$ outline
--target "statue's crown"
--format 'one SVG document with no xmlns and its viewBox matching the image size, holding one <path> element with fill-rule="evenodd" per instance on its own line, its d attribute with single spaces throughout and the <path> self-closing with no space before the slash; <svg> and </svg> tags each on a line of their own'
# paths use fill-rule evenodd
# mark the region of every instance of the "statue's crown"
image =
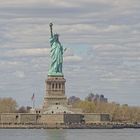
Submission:
<svg viewBox="0 0 140 140">
<path fill-rule="evenodd" d="M 54 36 L 59 36 L 59 34 L 55 33 Z"/>
</svg>

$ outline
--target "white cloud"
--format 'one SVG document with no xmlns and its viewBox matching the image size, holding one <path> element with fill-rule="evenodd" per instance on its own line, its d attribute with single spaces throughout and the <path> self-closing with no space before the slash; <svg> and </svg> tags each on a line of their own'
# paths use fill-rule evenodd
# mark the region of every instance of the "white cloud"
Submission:
<svg viewBox="0 0 140 140">
<path fill-rule="evenodd" d="M 21 102 L 24 104 L 29 104 L 26 100 L 29 94 L 25 93 L 32 93 L 34 89 L 39 93 L 40 97 L 37 103 L 42 103 L 44 92 L 44 81 L 47 76 L 47 71 L 49 67 L 50 58 L 48 58 L 50 45 L 49 44 L 49 38 L 50 34 L 49 29 L 49 22 L 54 22 L 54 32 L 60 33 L 60 40 L 65 47 L 69 49 L 65 52 L 64 63 L 64 73 L 67 79 L 67 95 L 75 94 L 76 96 L 85 97 L 92 88 L 95 92 L 104 94 L 113 100 L 123 103 L 139 104 L 139 101 L 136 102 L 135 100 L 139 93 L 140 75 L 139 71 L 140 67 L 140 42 L 139 38 L 140 34 L 140 21 L 139 17 L 140 13 L 140 0 L 72 0 L 68 1 L 62 0 L 4 0 L 0 0 L 0 72 L 2 73 L 0 76 L 0 85 L 3 85 L 0 91 L 3 95 L 1 96 L 12 96 L 17 98 Z M 20 97 L 24 93 L 26 98 L 24 99 Z M 122 98 L 122 96 L 128 96 L 128 98 Z M 132 91 L 134 96 L 132 102 Z"/>
<path fill-rule="evenodd" d="M 82 58 L 80 56 L 74 55 L 72 56 L 68 56 L 64 57 L 64 62 L 78 62 L 82 61 Z"/>
<path fill-rule="evenodd" d="M 19 49 L 7 50 L 3 52 L 1 52 L 1 57 L 22 57 L 31 56 L 29 57 L 37 56 L 41 56 L 39 57 L 43 56 L 47 56 L 49 53 L 50 49 L 48 48 L 32 48 L 30 49 Z"/>
<path fill-rule="evenodd" d="M 64 0 L 58 0 L 60 1 L 54 0 L 23 0 L 25 1 L 19 0 L 11 0 L 13 1 L 9 0 L 1 0 L 1 4 L 0 5 L 4 5 L 9 7 L 9 6 L 13 7 L 18 6 L 22 7 L 27 6 L 27 7 L 30 6 L 34 5 L 34 6 L 42 4 L 41 5 L 45 4 L 44 5 L 56 6 L 54 7 L 58 6 L 59 8 L 59 6 L 64 7 L 73 7 L 71 6 L 75 7 L 77 5 L 74 3 L 70 3 Z"/>
<path fill-rule="evenodd" d="M 22 71 L 17 71 L 13 74 L 18 78 L 25 78 L 25 73 Z"/>
</svg>

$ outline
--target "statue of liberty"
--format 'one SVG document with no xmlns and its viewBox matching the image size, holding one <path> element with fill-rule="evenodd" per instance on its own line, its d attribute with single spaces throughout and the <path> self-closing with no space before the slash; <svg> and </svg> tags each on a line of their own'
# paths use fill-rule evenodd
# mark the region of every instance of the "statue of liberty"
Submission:
<svg viewBox="0 0 140 140">
<path fill-rule="evenodd" d="M 51 50 L 50 52 L 51 56 L 51 64 L 50 66 L 48 75 L 51 76 L 63 76 L 62 70 L 63 60 L 63 53 L 65 50 L 59 41 L 59 35 L 57 34 L 53 34 L 52 28 L 53 24 L 51 22 L 50 24 L 50 28 L 51 36 L 50 40 Z"/>
</svg>

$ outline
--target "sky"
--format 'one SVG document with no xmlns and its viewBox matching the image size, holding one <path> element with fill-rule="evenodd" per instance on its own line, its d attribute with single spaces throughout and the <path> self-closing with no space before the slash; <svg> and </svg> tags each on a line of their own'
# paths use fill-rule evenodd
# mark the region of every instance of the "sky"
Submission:
<svg viewBox="0 0 140 140">
<path fill-rule="evenodd" d="M 54 33 L 58 33 L 60 36 L 60 42 L 67 50 L 64 55 L 63 73 L 66 80 L 66 95 L 69 97 L 74 95 L 84 99 L 88 94 L 92 92 L 95 94 L 103 94 L 110 102 L 114 101 L 121 104 L 128 104 L 134 106 L 140 106 L 140 0 L 59 0 L 0 0 L 0 98 L 7 97 L 11 97 L 18 101 L 18 105 L 32 106 L 31 98 L 34 92 L 37 107 L 43 105 L 43 99 L 45 95 L 45 79 L 46 81 L 50 62 L 50 47 L 49 40 L 50 34 L 49 27 L 49 23 L 53 22 L 54 26 L 53 27 Z"/>
</svg>

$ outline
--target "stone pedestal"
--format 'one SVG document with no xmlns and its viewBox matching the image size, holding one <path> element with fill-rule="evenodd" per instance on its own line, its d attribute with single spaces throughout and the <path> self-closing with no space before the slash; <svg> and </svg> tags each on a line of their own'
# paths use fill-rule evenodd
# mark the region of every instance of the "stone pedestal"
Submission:
<svg viewBox="0 0 140 140">
<path fill-rule="evenodd" d="M 52 76 L 48 76 L 48 79 L 44 82 L 46 82 L 46 94 L 44 98 L 44 101 L 43 110 L 46 111 L 48 107 L 52 106 L 53 105 L 60 105 L 67 106 L 67 97 L 65 95 L 65 83 L 66 81 L 63 76 L 55 76 L 57 77 Z"/>
</svg>

